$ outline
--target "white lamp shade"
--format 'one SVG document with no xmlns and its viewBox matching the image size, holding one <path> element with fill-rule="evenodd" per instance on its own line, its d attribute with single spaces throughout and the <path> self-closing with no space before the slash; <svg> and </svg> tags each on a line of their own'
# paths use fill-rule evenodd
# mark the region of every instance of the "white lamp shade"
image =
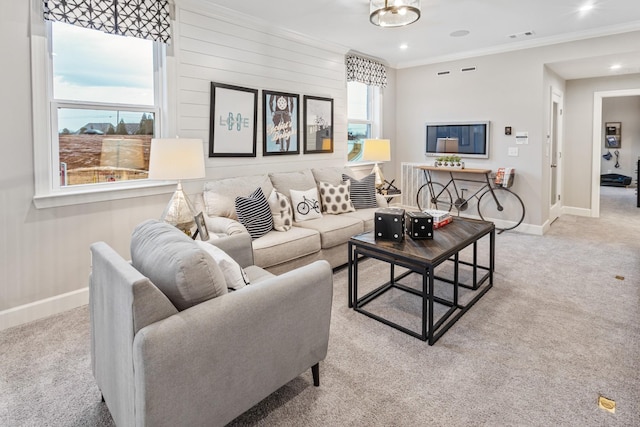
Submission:
<svg viewBox="0 0 640 427">
<path fill-rule="evenodd" d="M 205 168 L 203 146 L 202 140 L 198 139 L 192 139 L 169 138 L 165 139 L 152 139 L 150 148 L 149 171 L 149 179 L 156 180 L 175 180 L 196 179 L 206 177 Z"/>
<path fill-rule="evenodd" d="M 386 139 L 365 139 L 364 142 L 363 160 L 366 161 L 383 162 L 390 161 L 391 159 L 390 140 Z"/>
</svg>

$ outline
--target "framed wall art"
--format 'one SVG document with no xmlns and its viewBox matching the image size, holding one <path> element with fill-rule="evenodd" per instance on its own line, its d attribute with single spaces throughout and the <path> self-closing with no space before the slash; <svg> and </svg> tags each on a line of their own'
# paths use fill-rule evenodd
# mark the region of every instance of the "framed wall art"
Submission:
<svg viewBox="0 0 640 427">
<path fill-rule="evenodd" d="M 304 96 L 304 153 L 333 153 L 333 99 L 310 96 Z"/>
<path fill-rule="evenodd" d="M 605 148 L 621 148 L 621 122 L 605 122 Z"/>
<path fill-rule="evenodd" d="M 211 82 L 211 99 L 209 157 L 256 157 L 257 119 L 257 108 L 258 90 Z"/>
<path fill-rule="evenodd" d="M 299 145 L 299 96 L 295 94 L 267 91 L 263 90 L 263 155 L 294 154 L 299 154 L 300 150 Z"/>
</svg>

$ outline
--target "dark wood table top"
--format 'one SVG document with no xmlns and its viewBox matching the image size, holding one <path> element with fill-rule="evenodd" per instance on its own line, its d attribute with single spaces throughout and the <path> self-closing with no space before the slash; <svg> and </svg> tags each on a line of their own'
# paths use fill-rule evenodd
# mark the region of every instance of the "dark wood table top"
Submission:
<svg viewBox="0 0 640 427">
<path fill-rule="evenodd" d="M 428 265 L 436 265 L 440 263 L 479 239 L 495 230 L 495 225 L 491 222 L 466 218 L 454 217 L 453 222 L 435 230 L 433 239 L 427 239 L 415 240 L 407 236 L 400 242 L 384 240 L 376 240 L 373 232 L 368 232 L 356 235 L 351 238 L 350 242 L 362 248 L 410 259 Z"/>
</svg>

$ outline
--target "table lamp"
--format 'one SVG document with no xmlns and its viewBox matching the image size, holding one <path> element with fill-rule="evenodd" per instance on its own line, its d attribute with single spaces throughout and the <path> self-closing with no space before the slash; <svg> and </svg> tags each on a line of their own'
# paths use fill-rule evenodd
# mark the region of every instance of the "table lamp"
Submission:
<svg viewBox="0 0 640 427">
<path fill-rule="evenodd" d="M 382 186 L 385 182 L 383 174 L 379 167 L 379 162 L 385 162 L 390 161 L 390 140 L 386 139 L 364 139 L 363 161 L 371 161 L 376 162 L 372 171 L 375 175 L 375 183 L 376 187 Z"/>
<path fill-rule="evenodd" d="M 175 226 L 190 236 L 195 223 L 194 218 L 195 214 L 193 206 L 187 195 L 184 193 L 181 182 L 184 179 L 196 179 L 205 177 L 205 167 L 202 140 L 198 139 L 151 139 L 149 166 L 149 179 L 156 180 L 178 180 L 177 188 L 163 212 L 161 219 L 166 222 Z"/>
</svg>

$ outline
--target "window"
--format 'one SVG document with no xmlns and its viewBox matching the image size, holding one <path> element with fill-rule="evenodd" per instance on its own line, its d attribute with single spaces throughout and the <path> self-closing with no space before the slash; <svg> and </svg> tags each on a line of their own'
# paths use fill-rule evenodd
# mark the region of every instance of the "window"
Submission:
<svg viewBox="0 0 640 427">
<path fill-rule="evenodd" d="M 156 133 L 156 119 L 159 109 L 154 88 L 154 41 L 109 34 L 53 21 L 50 26 L 52 69 L 52 96 L 50 103 L 54 168 L 59 170 L 59 187 L 147 179 L 150 140 Z"/>
<path fill-rule="evenodd" d="M 352 81 L 347 83 L 348 93 L 348 162 L 359 162 L 362 158 L 362 144 L 364 139 L 380 136 L 380 88 L 376 86 L 372 86 L 358 82 Z"/>
<path fill-rule="evenodd" d="M 156 186 L 156 190 L 136 194 L 157 194 L 163 192 L 156 183 L 147 181 L 150 143 L 153 137 L 161 135 L 164 114 L 164 75 L 165 45 L 161 42 L 126 36 L 116 35 L 55 21 L 42 21 L 42 14 L 36 14 L 32 21 L 32 67 L 34 118 L 34 150 L 36 189 L 34 200 L 37 207 L 48 207 L 134 196 L 132 189 Z M 76 197 L 88 193 L 104 195 L 96 197 Z M 114 195 L 113 190 L 122 191 L 129 194 Z"/>
</svg>

